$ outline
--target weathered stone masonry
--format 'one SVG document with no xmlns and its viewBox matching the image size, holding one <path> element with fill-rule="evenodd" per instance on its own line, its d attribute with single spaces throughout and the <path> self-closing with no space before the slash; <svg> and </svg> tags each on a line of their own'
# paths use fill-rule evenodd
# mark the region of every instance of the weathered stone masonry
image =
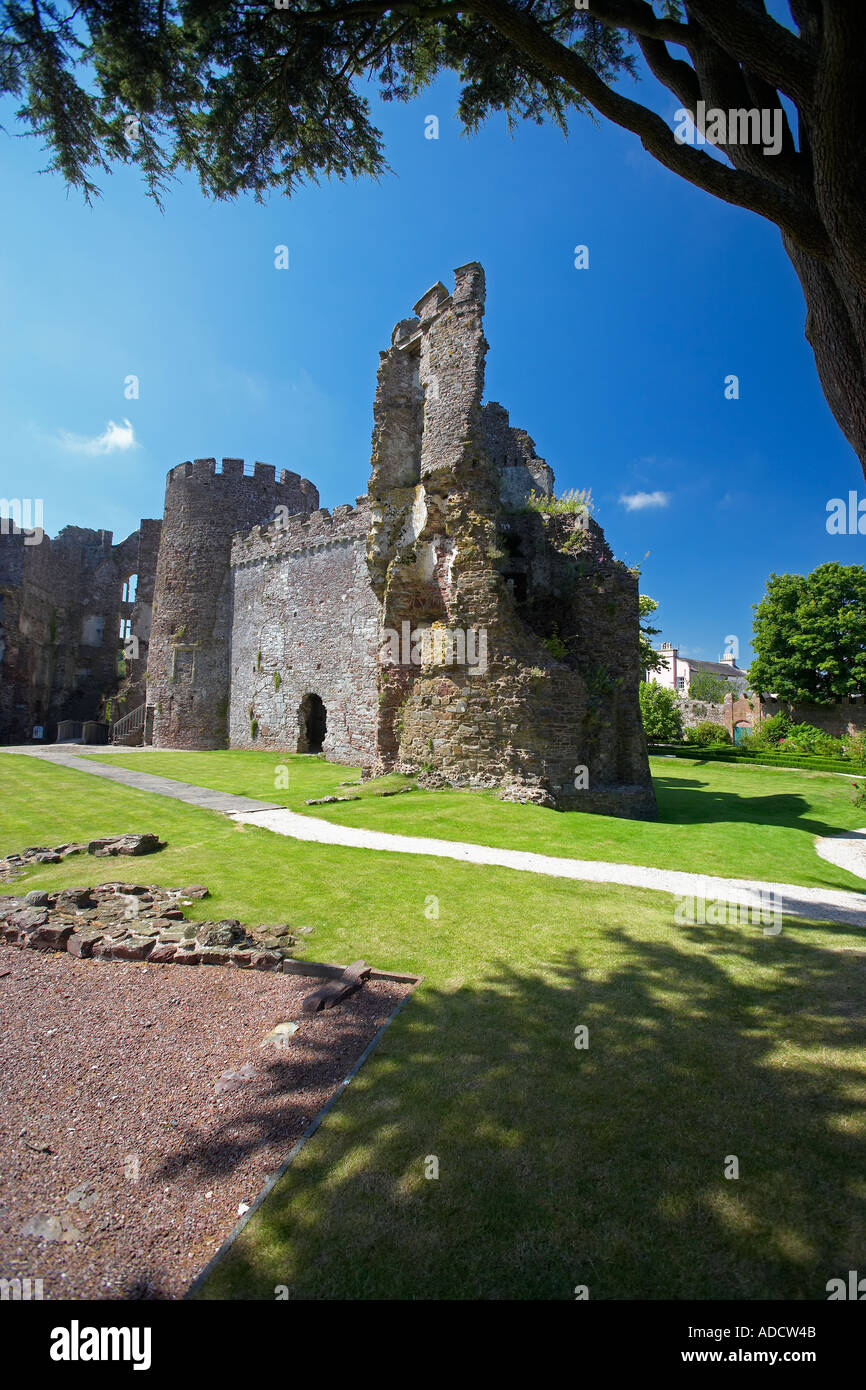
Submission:
<svg viewBox="0 0 866 1390">
<path fill-rule="evenodd" d="M 457 786 L 502 787 L 504 795 L 613 814 L 652 816 L 655 808 L 637 702 L 639 669 L 636 577 L 611 556 L 600 529 L 586 514 L 545 514 L 529 503 L 530 494 L 550 499 L 554 476 L 525 431 L 513 428 L 502 405 L 482 403 L 486 342 L 483 335 L 484 276 L 479 265 L 458 268 L 454 294 L 437 284 L 419 301 L 413 317 L 399 322 L 379 368 L 369 495 L 351 506 L 280 520 L 235 537 L 232 550 L 230 743 L 234 746 L 308 749 L 379 772 L 397 767 Z M 420 663 L 393 657 L 404 631 L 430 636 Z M 311 722 L 311 701 L 323 705 L 325 729 Z M 476 638 L 483 633 L 486 661 L 480 667 Z M 434 638 L 462 639 L 463 653 Z"/>
<path fill-rule="evenodd" d="M 125 687 L 131 691 L 137 683 L 142 699 L 147 658 L 155 566 L 161 528 L 159 520 L 143 520 L 138 530 L 115 546 L 110 532 L 67 526 L 56 537 L 6 526 L 0 530 L 0 741 L 15 742 L 31 739 L 34 726 L 44 726 L 46 739 L 55 738 L 59 720 L 98 720 L 104 699 L 116 692 L 120 681 L 121 619 L 126 623 L 138 655 L 126 658 Z M 125 586 L 134 574 L 138 581 L 134 600 L 124 597 Z"/>
<path fill-rule="evenodd" d="M 329 757 L 351 763 L 369 764 L 376 737 L 379 610 L 367 575 L 366 548 L 370 513 L 363 497 L 356 506 L 337 506 L 332 517 L 325 509 L 235 538 L 232 553 L 233 581 L 233 619 L 231 643 L 231 693 L 229 734 L 232 747 L 266 747 L 319 752 L 319 746 L 308 746 L 308 701 L 313 694 L 324 703 L 326 721 L 325 746 Z"/>
<path fill-rule="evenodd" d="M 484 271 L 472 262 L 456 270 L 454 291 L 435 284 L 396 327 L 378 368 L 369 494 L 329 514 L 310 481 L 256 462 L 250 477 L 239 459 L 201 459 L 173 468 L 167 478 L 164 521 L 143 523 L 135 538 L 142 570 L 134 620 L 148 633 L 145 740 L 166 749 L 232 747 L 314 752 L 376 773 L 394 768 L 416 771 L 427 784 L 498 788 L 508 798 L 617 815 L 654 816 L 655 806 L 638 707 L 639 658 L 637 577 L 611 555 L 601 530 L 585 510 L 552 509 L 553 474 L 524 430 L 513 427 L 503 406 L 484 402 Z"/>
<path fill-rule="evenodd" d="M 483 675 L 469 666 L 380 667 L 379 766 L 423 767 L 454 785 L 503 786 L 507 796 L 535 792 L 558 805 L 616 814 L 656 814 L 637 702 L 639 673 L 636 577 L 613 559 L 599 528 L 585 515 L 544 513 L 526 504 L 530 492 L 550 497 L 554 477 L 525 432 L 511 428 L 502 406 L 482 404 L 486 342 L 483 335 L 484 276 L 475 263 L 457 269 L 453 296 L 437 284 L 417 304 L 414 318 L 397 324 L 390 349 L 382 357 L 374 416 L 369 562 L 372 584 L 381 604 L 384 629 L 399 630 L 402 623 L 486 633 L 487 668 Z M 576 786 L 579 767 L 586 767 L 588 786 Z"/>
<path fill-rule="evenodd" d="M 231 582 L 230 561 L 232 533 L 272 519 L 279 508 L 288 515 L 318 507 L 318 492 L 310 482 L 284 470 L 277 481 L 274 466 L 256 462 L 253 477 L 245 476 L 243 459 L 224 458 L 218 473 L 215 459 L 205 458 L 179 465 L 168 474 L 163 530 L 156 576 L 146 698 L 153 712 L 152 739 L 157 746 L 206 749 L 226 746 L 230 685 Z"/>
</svg>

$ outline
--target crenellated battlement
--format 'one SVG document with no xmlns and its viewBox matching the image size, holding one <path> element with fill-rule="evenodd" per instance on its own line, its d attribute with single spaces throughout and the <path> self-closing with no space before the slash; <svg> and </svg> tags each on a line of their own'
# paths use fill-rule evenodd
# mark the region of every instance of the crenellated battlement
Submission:
<svg viewBox="0 0 866 1390">
<path fill-rule="evenodd" d="M 414 306 L 412 317 L 401 320 L 394 326 L 390 345 L 401 352 L 414 351 L 438 319 L 449 311 L 460 313 L 483 310 L 485 295 L 485 279 L 483 270 L 479 262 L 471 262 L 454 270 L 455 290 L 450 294 L 441 281 L 435 283 Z"/>
<path fill-rule="evenodd" d="M 218 462 L 213 456 L 183 462 L 170 469 L 166 476 L 167 492 L 175 486 L 191 479 L 199 481 L 210 480 L 217 490 L 228 484 L 249 484 L 252 488 L 271 487 L 296 491 L 306 498 L 318 500 L 318 491 L 311 481 L 290 470 L 282 469 L 277 476 L 275 466 L 257 460 L 249 466 L 243 458 L 224 458 Z"/>
<path fill-rule="evenodd" d="M 249 530 L 235 533 L 232 539 L 231 565 L 235 568 L 276 561 L 288 555 L 366 539 L 369 527 L 370 511 L 368 497 L 356 498 L 356 505 L 342 504 L 330 511 L 324 508 L 278 518 L 267 524 L 256 525 Z"/>
</svg>

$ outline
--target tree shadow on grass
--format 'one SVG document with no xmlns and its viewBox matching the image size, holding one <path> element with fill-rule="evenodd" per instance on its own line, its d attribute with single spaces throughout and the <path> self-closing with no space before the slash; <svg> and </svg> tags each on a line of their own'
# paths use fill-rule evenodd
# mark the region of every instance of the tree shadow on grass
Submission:
<svg viewBox="0 0 866 1390">
<path fill-rule="evenodd" d="M 504 962 L 482 981 L 453 993 L 426 986 L 415 996 L 338 1106 L 209 1280 L 201 1297 L 273 1298 L 276 1284 L 288 1285 L 292 1299 L 568 1299 L 585 1283 L 592 1298 L 824 1299 L 826 1281 L 866 1262 L 866 964 L 862 958 L 788 934 L 769 939 L 754 928 L 688 928 L 649 940 L 625 925 L 606 934 L 604 952 L 590 963 L 574 948 L 545 963 L 547 974 L 517 972 Z M 589 1027 L 589 1048 L 574 1047 L 576 1026 Z M 725 1179 L 732 1155 L 739 1163 L 739 1178 Z M 424 1177 L 436 1159 L 439 1177 Z"/>
<path fill-rule="evenodd" d="M 653 780 L 656 788 L 664 791 L 664 798 L 660 805 L 660 821 L 676 824 L 744 823 L 759 825 L 773 825 L 798 829 L 815 836 L 832 836 L 846 828 L 811 817 L 811 805 L 804 797 L 796 793 L 746 796 L 738 792 L 710 789 L 712 784 L 696 778 L 668 777 L 655 776 Z"/>
</svg>

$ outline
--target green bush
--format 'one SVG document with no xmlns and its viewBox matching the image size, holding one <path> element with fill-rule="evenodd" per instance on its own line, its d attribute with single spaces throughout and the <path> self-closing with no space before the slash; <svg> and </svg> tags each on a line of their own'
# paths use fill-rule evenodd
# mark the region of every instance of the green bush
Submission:
<svg viewBox="0 0 866 1390">
<path fill-rule="evenodd" d="M 536 493 L 533 488 L 522 509 L 550 515 L 573 514 L 590 514 L 592 507 L 591 489 L 583 490 L 570 489 L 560 497 L 550 497 Z"/>
<path fill-rule="evenodd" d="M 743 735 L 735 744 L 737 752 L 748 753 L 757 753 L 763 751 L 769 751 L 771 746 L 761 742 L 757 734 L 753 733 Z"/>
<path fill-rule="evenodd" d="M 674 691 L 665 688 L 655 683 L 641 682 L 639 686 L 639 699 L 644 732 L 648 742 L 680 742 L 683 737 L 682 717 L 677 697 Z"/>
<path fill-rule="evenodd" d="M 817 727 L 804 723 L 792 724 L 788 732 L 779 743 L 779 748 L 785 751 L 824 756 L 842 756 L 842 740 L 833 737 Z"/>
<path fill-rule="evenodd" d="M 567 656 L 567 648 L 555 627 L 553 634 L 543 640 L 543 644 L 555 659 L 561 660 Z"/>
<path fill-rule="evenodd" d="M 707 747 L 717 744 L 731 744 L 731 739 L 726 729 L 721 725 L 709 720 L 705 720 L 685 730 L 685 741 L 689 744 L 702 747 Z"/>
<path fill-rule="evenodd" d="M 846 756 L 853 760 L 866 762 L 866 732 L 862 732 L 854 735 L 846 735 L 842 740 Z"/>
<path fill-rule="evenodd" d="M 857 738 L 838 739 L 810 724 L 792 722 L 786 713 L 780 713 L 760 723 L 753 733 L 740 741 L 737 747 L 744 751 L 778 751 L 787 754 L 811 755 L 829 758 L 843 758 L 847 744 L 854 750 L 848 756 L 861 760 L 866 752 L 862 738 L 858 742 Z"/>
<path fill-rule="evenodd" d="M 792 722 L 787 714 L 780 713 L 761 722 L 757 727 L 753 735 L 748 736 L 753 742 L 755 747 L 764 747 L 777 746 L 782 738 L 786 737 L 792 726 Z"/>
<path fill-rule="evenodd" d="M 696 671 L 691 678 L 689 686 L 689 694 L 691 698 L 712 703 L 722 703 L 726 695 L 732 691 L 731 683 L 725 679 L 708 672 Z"/>
</svg>

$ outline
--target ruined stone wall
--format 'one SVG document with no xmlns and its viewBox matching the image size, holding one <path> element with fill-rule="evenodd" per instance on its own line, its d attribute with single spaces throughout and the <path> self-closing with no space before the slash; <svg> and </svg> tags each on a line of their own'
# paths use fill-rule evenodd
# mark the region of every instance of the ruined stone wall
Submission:
<svg viewBox="0 0 866 1390">
<path fill-rule="evenodd" d="M 147 675 L 147 701 L 153 708 L 152 742 L 159 747 L 214 748 L 226 746 L 229 699 L 229 651 L 232 621 L 230 559 L 233 534 L 273 520 L 275 516 L 309 512 L 318 506 L 318 492 L 309 481 L 284 470 L 276 480 L 274 467 L 256 462 L 253 476 L 245 476 L 242 459 L 223 459 L 219 472 L 213 458 L 180 464 L 169 473 L 154 592 Z"/>
<path fill-rule="evenodd" d="M 481 267 L 474 263 L 457 269 L 453 295 L 438 283 L 415 306 L 415 317 L 400 322 L 381 361 L 375 408 L 370 492 L 372 520 L 368 556 L 372 585 L 382 605 L 383 637 L 404 627 L 464 635 L 464 656 L 469 632 L 484 633 L 487 663 L 442 659 L 460 651 L 431 636 L 428 657 L 418 662 L 386 661 L 380 647 L 378 765 L 419 769 L 454 785 L 524 788 L 557 805 L 615 814 L 651 816 L 656 812 L 636 694 L 640 677 L 636 577 L 612 558 L 599 528 L 584 516 L 543 514 L 526 506 L 530 490 L 549 496 L 554 479 L 526 433 L 512 428 L 501 406 L 481 407 L 486 343 L 483 332 L 484 279 Z"/>
<path fill-rule="evenodd" d="M 66 527 L 51 544 L 52 574 L 51 587 L 58 599 L 56 643 L 60 650 L 58 665 L 62 662 L 65 667 L 55 685 L 67 719 L 81 720 L 99 718 L 103 697 L 115 689 L 118 681 L 119 640 L 122 578 L 109 532 Z"/>
<path fill-rule="evenodd" d="M 53 672 L 48 634 L 50 596 L 39 591 L 29 577 L 35 568 L 31 558 L 31 550 L 39 547 L 25 546 L 25 539 L 33 538 L 33 534 L 11 529 L 0 531 L 0 742 L 11 743 L 29 739 L 38 711 L 48 705 Z"/>
<path fill-rule="evenodd" d="M 482 407 L 485 452 L 490 462 L 497 468 L 500 479 L 500 498 L 506 506 L 519 507 L 532 492 L 541 497 L 553 496 L 554 480 L 553 471 L 545 461 L 537 456 L 534 442 L 525 430 L 510 426 L 508 411 L 497 402 L 489 402 Z"/>
<path fill-rule="evenodd" d="M 138 538 L 136 565 L 137 585 L 133 602 L 123 611 L 131 619 L 131 635 L 135 640 L 135 655 L 128 658 L 126 664 L 128 677 L 142 702 L 145 698 L 147 662 L 152 621 L 155 584 L 162 525 L 161 520 L 142 520 Z"/>
<path fill-rule="evenodd" d="M 106 700 L 118 687 L 123 583 L 139 562 L 139 531 L 114 547 L 111 532 L 69 526 L 53 538 L 20 532 L 0 536 L 0 741 L 30 740 L 34 725 L 44 726 L 46 741 L 54 737 L 59 719 L 99 719 Z M 145 525 L 158 528 L 158 521 Z"/>
<path fill-rule="evenodd" d="M 110 723 L 115 723 L 125 715 L 145 703 L 147 663 L 158 552 L 161 530 L 161 520 L 143 519 L 138 530 L 113 549 L 121 585 L 120 622 L 124 625 L 120 643 L 123 677 L 110 702 Z M 134 598 L 124 597 L 124 589 L 134 575 L 136 579 Z"/>
<path fill-rule="evenodd" d="M 325 509 L 235 538 L 232 552 L 233 600 L 229 734 L 231 747 L 262 747 L 306 752 L 306 703 L 311 695 L 318 696 L 325 706 L 326 730 L 322 751 L 331 760 L 369 766 L 373 761 L 376 735 L 378 603 L 371 586 L 365 560 L 370 514 L 366 499 L 359 498 L 356 507 L 337 506 L 332 517 Z"/>
</svg>

